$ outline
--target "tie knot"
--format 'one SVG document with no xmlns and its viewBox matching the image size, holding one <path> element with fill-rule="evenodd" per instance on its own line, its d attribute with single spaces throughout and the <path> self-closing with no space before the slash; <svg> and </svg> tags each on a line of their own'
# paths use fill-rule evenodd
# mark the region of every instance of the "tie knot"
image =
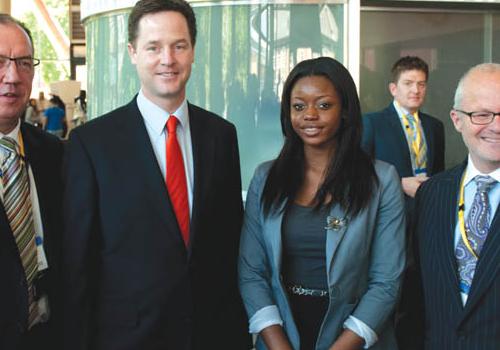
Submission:
<svg viewBox="0 0 500 350">
<path fill-rule="evenodd" d="M 414 115 L 412 113 L 408 113 L 407 116 L 407 118 L 409 122 L 410 123 L 414 125 L 416 121 Z"/>
<path fill-rule="evenodd" d="M 170 115 L 170 116 L 167 122 L 167 130 L 168 134 L 176 133 L 176 129 L 178 121 L 176 117 L 174 115 Z"/>
<path fill-rule="evenodd" d="M 474 177 L 474 180 L 477 186 L 477 191 L 482 192 L 488 192 L 491 188 L 497 181 L 491 177 L 482 175 L 478 175 Z"/>
<path fill-rule="evenodd" d="M 6 150 L 11 153 L 13 153 L 17 154 L 17 145 L 16 141 L 13 138 L 5 136 L 4 137 L 0 139 L 0 146 L 1 146 Z"/>
</svg>

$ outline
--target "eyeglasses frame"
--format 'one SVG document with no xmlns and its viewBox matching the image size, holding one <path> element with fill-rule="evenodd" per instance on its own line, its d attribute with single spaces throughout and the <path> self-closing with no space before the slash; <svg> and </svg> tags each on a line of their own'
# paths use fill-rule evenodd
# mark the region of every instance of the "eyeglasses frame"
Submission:
<svg viewBox="0 0 500 350">
<path fill-rule="evenodd" d="M 453 108 L 454 111 L 459 112 L 466 115 L 470 118 L 471 123 L 475 125 L 487 125 L 491 124 L 494 120 L 496 116 L 500 116 L 500 112 L 482 111 L 477 111 L 467 112 L 459 109 Z M 491 114 L 491 118 L 489 122 L 487 123 L 480 123 L 474 122 L 473 115 L 476 113 Z"/>
<path fill-rule="evenodd" d="M 0 59 L 6 59 L 10 61 L 14 61 L 14 64 L 15 62 L 17 70 L 20 67 L 18 61 L 26 59 L 29 59 L 33 61 L 33 65 L 32 67 L 33 69 L 41 63 L 40 59 L 34 58 L 30 56 L 12 57 L 1 55 L 0 54 Z M 7 65 L 4 67 L 6 68 L 9 66 Z"/>
</svg>

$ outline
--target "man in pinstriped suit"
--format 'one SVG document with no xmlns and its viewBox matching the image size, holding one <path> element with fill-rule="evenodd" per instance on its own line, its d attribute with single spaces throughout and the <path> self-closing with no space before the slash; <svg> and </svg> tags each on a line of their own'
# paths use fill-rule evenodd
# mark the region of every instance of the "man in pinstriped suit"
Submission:
<svg viewBox="0 0 500 350">
<path fill-rule="evenodd" d="M 456 90 L 454 105 L 450 115 L 456 129 L 460 133 L 469 152 L 468 158 L 463 164 L 435 176 L 423 184 L 417 193 L 416 245 L 423 291 L 425 333 L 422 338 L 426 349 L 483 350 L 498 349 L 500 345 L 500 216 L 498 208 L 500 196 L 500 65 L 491 63 L 474 66 L 461 79 Z"/>
</svg>

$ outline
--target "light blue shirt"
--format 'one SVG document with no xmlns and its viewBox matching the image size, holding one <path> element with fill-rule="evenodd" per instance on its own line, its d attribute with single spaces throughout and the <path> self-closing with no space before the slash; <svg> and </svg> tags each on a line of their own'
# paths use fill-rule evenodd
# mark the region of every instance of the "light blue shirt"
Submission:
<svg viewBox="0 0 500 350">
<path fill-rule="evenodd" d="M 473 178 L 478 175 L 488 175 L 498 182 L 492 187 L 488 193 L 488 196 L 491 210 L 490 221 L 490 225 L 498 208 L 500 200 L 500 167 L 488 174 L 481 173 L 474 165 L 469 154 L 468 163 L 466 170 L 466 177 L 464 181 L 465 186 L 464 191 L 464 218 L 467 218 L 474 199 L 477 188 L 477 186 Z M 460 225 L 458 220 L 457 221 L 454 234 L 454 244 L 455 250 L 461 238 Z M 463 304 L 465 306 L 468 296 L 468 295 L 460 292 Z"/>
<path fill-rule="evenodd" d="M 166 178 L 166 143 L 168 136 L 166 129 L 166 124 L 170 114 L 154 103 L 145 97 L 141 89 L 138 94 L 137 99 L 137 104 L 145 123 L 146 129 L 157 161 L 164 178 Z M 186 177 L 190 214 L 190 218 L 192 213 L 194 173 L 192 146 L 189 119 L 187 99 L 185 99 L 173 114 L 179 121 L 176 132 L 179 145 L 182 153 Z"/>
</svg>

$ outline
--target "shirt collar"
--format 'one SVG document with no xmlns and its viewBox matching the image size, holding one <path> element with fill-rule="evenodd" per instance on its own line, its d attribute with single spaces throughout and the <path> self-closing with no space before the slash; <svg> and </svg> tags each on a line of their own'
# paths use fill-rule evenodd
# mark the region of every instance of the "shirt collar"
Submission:
<svg viewBox="0 0 500 350">
<path fill-rule="evenodd" d="M 481 173 L 475 166 L 471 158 L 470 153 L 468 156 L 467 170 L 466 173 L 466 177 L 464 180 L 465 185 L 467 186 L 475 176 L 480 175 L 487 175 L 491 177 L 497 181 L 498 182 L 500 182 L 500 168 L 498 168 L 492 172 L 487 174 Z"/>
<path fill-rule="evenodd" d="M 4 133 L 0 132 L 0 138 L 7 136 L 15 140 L 16 140 L 17 143 L 19 138 L 18 135 L 20 131 L 20 125 L 21 123 L 20 118 L 17 123 L 16 127 L 7 134 L 2 134 Z"/>
<path fill-rule="evenodd" d="M 393 103 L 394 107 L 396 110 L 400 119 L 402 119 L 404 115 L 407 115 L 412 114 L 409 111 L 404 108 L 395 100 L 393 100 Z M 419 117 L 418 113 L 418 109 L 416 112 L 417 116 L 417 118 Z"/>
<path fill-rule="evenodd" d="M 148 99 L 143 93 L 142 88 L 137 95 L 137 104 L 143 118 L 148 125 L 155 134 L 159 135 L 163 133 L 165 128 L 166 123 L 169 117 L 169 113 Z M 189 126 L 188 108 L 187 99 L 184 99 L 178 109 L 173 113 L 179 121 L 179 125 L 183 130 L 187 130 Z"/>
</svg>

